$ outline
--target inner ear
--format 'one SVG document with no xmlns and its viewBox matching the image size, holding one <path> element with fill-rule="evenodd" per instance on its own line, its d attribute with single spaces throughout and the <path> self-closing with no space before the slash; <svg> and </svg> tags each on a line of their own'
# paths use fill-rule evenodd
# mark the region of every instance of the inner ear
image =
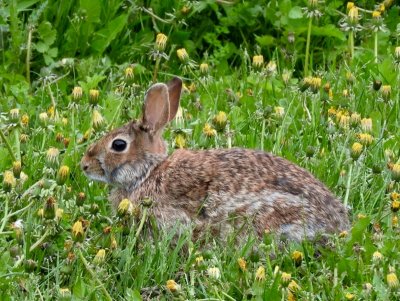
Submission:
<svg viewBox="0 0 400 301">
<path fill-rule="evenodd" d="M 175 117 L 179 107 L 180 98 L 181 94 L 182 86 L 182 81 L 180 78 L 176 77 L 171 80 L 171 81 L 167 83 L 168 88 L 169 100 L 169 114 L 168 121 L 171 121 Z"/>
<path fill-rule="evenodd" d="M 142 126 L 147 129 L 151 132 L 156 132 L 163 128 L 169 120 L 170 111 L 168 86 L 162 83 L 158 83 L 151 86 L 147 92 L 145 98 L 143 109 Z"/>
</svg>

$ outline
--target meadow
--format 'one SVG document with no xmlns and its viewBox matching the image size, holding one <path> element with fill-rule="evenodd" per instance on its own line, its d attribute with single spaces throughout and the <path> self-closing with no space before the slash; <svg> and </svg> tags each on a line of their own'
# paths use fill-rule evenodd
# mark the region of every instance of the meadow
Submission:
<svg viewBox="0 0 400 301">
<path fill-rule="evenodd" d="M 254 1 L 221 0 L 191 1 L 174 0 L 162 1 L 103 1 L 91 0 L 69 1 L 0 1 L 0 300 L 364 300 L 400 300 L 400 228 L 398 218 L 400 205 L 400 7 L 394 0 L 345 2 L 336 0 Z M 193 240 L 190 230 L 176 237 L 176 231 L 158 230 L 147 201 L 131 212 L 122 205 L 115 211 L 107 200 L 109 186 L 86 178 L 79 166 L 80 159 L 89 145 L 110 130 L 140 116 L 144 94 L 153 82 L 166 82 L 174 76 L 182 77 L 184 84 L 178 117 L 166 128 L 164 136 L 170 153 L 179 148 L 198 149 L 244 147 L 264 150 L 286 158 L 307 169 L 329 187 L 349 209 L 352 229 L 330 236 L 324 244 L 309 241 L 284 243 L 267 231 L 262 238 L 251 237 L 242 245 L 235 244 L 234 233 L 224 243 L 208 235 L 206 243 Z"/>
</svg>

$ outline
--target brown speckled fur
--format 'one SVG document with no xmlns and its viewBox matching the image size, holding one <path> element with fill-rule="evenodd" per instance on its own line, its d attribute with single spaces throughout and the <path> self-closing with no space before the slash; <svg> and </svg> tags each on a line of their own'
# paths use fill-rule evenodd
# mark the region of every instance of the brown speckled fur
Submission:
<svg viewBox="0 0 400 301">
<path fill-rule="evenodd" d="M 128 198 L 135 203 L 148 196 L 154 201 L 153 212 L 160 225 L 167 227 L 174 226 L 177 222 L 188 225 L 194 225 L 199 232 L 209 227 L 223 236 L 234 228 L 239 228 L 245 223 L 250 223 L 257 234 L 261 235 L 266 231 L 273 231 L 292 240 L 300 240 L 305 237 L 312 238 L 318 233 L 332 233 L 347 229 L 349 225 L 346 209 L 322 183 L 305 170 L 284 159 L 265 152 L 239 148 L 196 151 L 186 150 L 177 150 L 170 156 L 166 157 L 166 149 L 161 137 L 162 129 L 167 122 L 174 118 L 179 102 L 181 83 L 180 79 L 174 79 L 168 85 L 160 84 L 155 85 L 147 92 L 142 120 L 131 122 L 119 129 L 113 131 L 89 148 L 81 163 L 82 167 L 90 178 L 107 182 L 116 186 L 111 192 L 110 200 L 116 207 L 123 198 Z M 110 149 L 111 141 L 121 136 L 130 143 L 125 153 L 119 153 Z"/>
</svg>

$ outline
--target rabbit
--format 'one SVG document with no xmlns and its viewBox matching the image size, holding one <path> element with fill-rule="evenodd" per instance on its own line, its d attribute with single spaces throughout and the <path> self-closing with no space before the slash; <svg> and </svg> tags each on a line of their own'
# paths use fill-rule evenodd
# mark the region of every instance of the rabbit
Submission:
<svg viewBox="0 0 400 301">
<path fill-rule="evenodd" d="M 168 156 L 166 143 L 162 139 L 163 128 L 175 117 L 178 110 L 182 86 L 182 80 L 176 77 L 166 84 L 162 83 L 153 84 L 146 93 L 142 111 L 141 119 L 131 121 L 123 126 L 112 131 L 90 146 L 81 161 L 81 168 L 89 179 L 105 182 L 113 186 L 109 198 L 116 208 L 122 199 L 127 198 L 134 204 L 138 204 L 145 198 L 150 198 L 153 202 L 151 209 L 160 227 L 173 227 L 178 222 L 182 225 L 191 225 L 202 231 L 207 228 L 212 230 L 215 235 L 224 236 L 230 231 L 249 223 L 253 232 L 260 236 L 267 232 L 272 232 L 289 240 L 298 241 L 315 238 L 319 234 L 337 233 L 349 229 L 349 220 L 346 208 L 324 185 L 307 171 L 285 159 L 263 151 L 239 148 L 200 150 L 179 149 Z"/>
</svg>

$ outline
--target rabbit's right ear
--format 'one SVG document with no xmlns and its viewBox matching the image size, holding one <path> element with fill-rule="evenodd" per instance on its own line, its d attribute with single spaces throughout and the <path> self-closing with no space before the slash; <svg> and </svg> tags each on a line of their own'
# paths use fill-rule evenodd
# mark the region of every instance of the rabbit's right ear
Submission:
<svg viewBox="0 0 400 301">
<path fill-rule="evenodd" d="M 157 83 L 150 87 L 146 94 L 144 103 L 143 107 L 142 126 L 148 130 L 152 133 L 156 132 L 163 128 L 169 120 L 169 96 L 168 89 L 167 85 L 161 83 Z"/>
</svg>

